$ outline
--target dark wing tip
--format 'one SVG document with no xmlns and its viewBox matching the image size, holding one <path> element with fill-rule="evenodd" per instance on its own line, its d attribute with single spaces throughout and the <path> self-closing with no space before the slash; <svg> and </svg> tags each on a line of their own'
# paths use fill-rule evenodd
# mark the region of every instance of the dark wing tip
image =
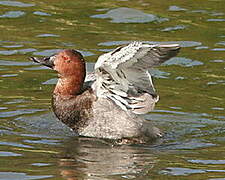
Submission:
<svg viewBox="0 0 225 180">
<path fill-rule="evenodd" d="M 40 63 L 40 61 L 37 61 L 39 60 L 35 57 L 29 57 L 28 59 L 36 63 Z"/>
<path fill-rule="evenodd" d="M 163 61 L 169 60 L 171 58 L 177 55 L 179 52 L 181 48 L 179 44 L 169 44 L 167 45 L 161 45 L 157 46 L 159 47 L 159 53 L 161 57 L 162 60 L 163 58 Z"/>
<path fill-rule="evenodd" d="M 176 56 L 180 51 L 181 47 L 178 45 L 173 47 L 172 47 L 168 50 L 168 54 L 169 58 Z"/>
</svg>

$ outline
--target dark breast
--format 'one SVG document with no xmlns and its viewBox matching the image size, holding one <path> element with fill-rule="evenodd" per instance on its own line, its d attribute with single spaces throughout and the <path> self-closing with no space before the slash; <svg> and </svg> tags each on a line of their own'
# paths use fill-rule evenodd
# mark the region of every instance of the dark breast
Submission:
<svg viewBox="0 0 225 180">
<path fill-rule="evenodd" d="M 54 112 L 58 119 L 71 128 L 77 133 L 79 134 L 80 131 L 87 126 L 89 122 L 92 118 L 93 117 L 92 104 L 95 98 L 92 94 L 90 90 L 85 90 L 82 94 L 74 96 L 70 95 L 71 96 L 62 96 L 59 94 L 53 94 L 52 101 L 52 107 Z"/>
</svg>

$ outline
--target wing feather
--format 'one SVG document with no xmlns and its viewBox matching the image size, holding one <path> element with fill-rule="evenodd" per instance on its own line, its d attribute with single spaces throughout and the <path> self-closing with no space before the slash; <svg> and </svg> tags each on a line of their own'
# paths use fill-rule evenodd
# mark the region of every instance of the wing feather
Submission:
<svg viewBox="0 0 225 180">
<path fill-rule="evenodd" d="M 123 109 L 131 109 L 135 113 L 141 114 L 149 111 L 153 109 L 154 104 L 158 101 L 158 96 L 155 91 L 152 81 L 151 76 L 148 71 L 151 68 L 159 65 L 174 56 L 178 53 L 180 48 L 178 44 L 162 45 L 156 45 L 144 44 L 140 42 L 134 42 L 123 47 L 119 47 L 112 51 L 108 53 L 101 55 L 95 65 L 95 71 L 96 81 L 92 87 L 95 91 L 98 97 L 109 98 L 115 102 L 119 106 Z M 135 98 L 136 100 L 136 104 L 132 103 Z M 144 98 L 137 98 L 139 97 L 146 97 Z"/>
</svg>

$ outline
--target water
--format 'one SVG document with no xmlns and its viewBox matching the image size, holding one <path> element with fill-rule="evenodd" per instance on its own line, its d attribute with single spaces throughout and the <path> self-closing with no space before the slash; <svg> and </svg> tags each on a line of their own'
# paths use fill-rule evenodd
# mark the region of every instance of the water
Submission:
<svg viewBox="0 0 225 180">
<path fill-rule="evenodd" d="M 225 57 L 224 0 L 209 1 L 191 0 L 187 2 L 175 0 L 171 1 L 142 0 L 138 1 L 74 1 L 70 0 L 64 1 L 57 0 L 53 1 L 0 1 L 0 138 L 0 179 L 4 180 L 39 179 L 86 179 L 94 180 L 147 179 L 198 179 L 220 180 L 225 179 L 225 90 Z M 112 49 L 119 45 L 125 44 L 134 40 L 139 40 L 151 43 L 179 43 L 182 47 L 180 54 L 163 65 L 151 71 L 154 76 L 154 83 L 160 96 L 160 101 L 153 112 L 148 114 L 146 118 L 152 121 L 165 132 L 165 136 L 161 141 L 151 144 L 124 146 L 114 146 L 109 142 L 92 138 L 78 138 L 65 126 L 56 120 L 50 109 L 50 103 L 51 93 L 54 86 L 56 75 L 52 70 L 30 63 L 27 59 L 31 55 L 45 56 L 66 48 L 74 48 L 80 51 L 89 63 L 88 70 L 93 69 L 93 64 L 99 55 Z"/>
</svg>

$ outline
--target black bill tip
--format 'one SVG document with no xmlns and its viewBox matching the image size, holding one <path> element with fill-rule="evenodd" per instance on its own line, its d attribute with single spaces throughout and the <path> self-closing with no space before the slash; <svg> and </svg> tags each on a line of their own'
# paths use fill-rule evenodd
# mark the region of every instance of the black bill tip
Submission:
<svg viewBox="0 0 225 180">
<path fill-rule="evenodd" d="M 55 56 L 51 56 L 49 57 L 40 58 L 34 57 L 29 57 L 29 61 L 30 60 L 36 63 L 46 66 L 50 68 L 53 68 L 54 66 L 54 62 Z"/>
<path fill-rule="evenodd" d="M 28 59 L 36 63 L 40 63 L 40 61 L 37 61 L 39 60 L 35 57 L 29 57 Z"/>
</svg>

